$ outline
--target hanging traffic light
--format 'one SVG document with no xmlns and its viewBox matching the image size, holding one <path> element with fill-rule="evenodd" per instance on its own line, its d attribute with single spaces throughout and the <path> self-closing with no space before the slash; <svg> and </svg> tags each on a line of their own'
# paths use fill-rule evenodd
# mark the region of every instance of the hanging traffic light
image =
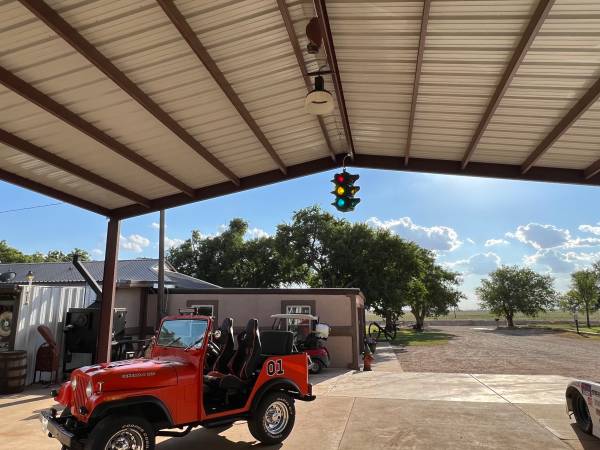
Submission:
<svg viewBox="0 0 600 450">
<path fill-rule="evenodd" d="M 342 173 L 336 173 L 331 181 L 335 184 L 335 188 L 331 193 L 335 195 L 335 199 L 332 205 L 342 212 L 348 212 L 353 211 L 356 205 L 360 202 L 360 198 L 354 198 L 355 194 L 360 190 L 360 186 L 355 186 L 354 184 L 359 178 L 359 174 L 350 174 L 344 170 Z"/>
</svg>

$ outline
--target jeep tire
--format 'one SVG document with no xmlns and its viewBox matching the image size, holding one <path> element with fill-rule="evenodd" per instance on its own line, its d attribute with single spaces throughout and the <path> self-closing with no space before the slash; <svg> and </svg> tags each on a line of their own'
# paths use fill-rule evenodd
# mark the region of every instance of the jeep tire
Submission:
<svg viewBox="0 0 600 450">
<path fill-rule="evenodd" d="M 294 400 L 285 392 L 276 391 L 268 393 L 261 399 L 257 407 L 248 420 L 248 424 L 249 430 L 253 437 L 264 444 L 271 445 L 281 443 L 290 433 L 294 425 L 295 419 L 295 411 Z"/>
<path fill-rule="evenodd" d="M 86 440 L 84 450 L 111 450 L 114 448 L 136 448 L 136 450 L 155 450 L 155 435 L 153 427 L 147 420 L 138 417 L 117 415 L 106 417 L 96 424 Z"/>
</svg>

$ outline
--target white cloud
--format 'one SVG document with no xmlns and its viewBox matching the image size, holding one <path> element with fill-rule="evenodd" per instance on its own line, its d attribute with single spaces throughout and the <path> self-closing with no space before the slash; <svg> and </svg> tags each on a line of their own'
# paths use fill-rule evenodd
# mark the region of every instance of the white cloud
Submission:
<svg viewBox="0 0 600 450">
<path fill-rule="evenodd" d="M 152 222 L 151 225 L 152 228 L 156 229 L 160 229 L 160 224 L 157 222 Z"/>
<path fill-rule="evenodd" d="M 150 240 L 147 238 L 138 234 L 133 234 L 127 237 L 120 235 L 120 245 L 122 249 L 132 251 L 136 253 L 142 253 L 143 249 L 149 246 Z"/>
<path fill-rule="evenodd" d="M 509 242 L 503 239 L 489 239 L 485 241 L 484 246 L 487 247 L 495 246 L 500 245 L 507 245 L 510 243 Z"/>
<path fill-rule="evenodd" d="M 549 272 L 558 273 L 570 273 L 576 269 L 576 264 L 575 262 L 577 258 L 574 253 L 564 253 L 554 249 L 540 249 L 535 254 L 523 257 L 525 264 L 532 266 L 536 265 L 545 267 Z"/>
<path fill-rule="evenodd" d="M 246 239 L 255 239 L 260 238 L 269 237 L 269 234 L 265 231 L 259 228 L 254 227 L 256 228 L 249 229 L 246 233 Z"/>
<path fill-rule="evenodd" d="M 584 224 L 578 227 L 579 230 L 585 232 L 591 233 L 596 235 L 600 235 L 600 226 L 596 226 Z"/>
<path fill-rule="evenodd" d="M 166 249 L 170 249 L 174 247 L 178 247 L 179 246 L 185 242 L 183 239 L 180 239 L 176 238 L 172 239 L 166 236 L 165 237 L 165 247 Z"/>
<path fill-rule="evenodd" d="M 91 253 L 96 256 L 102 256 L 104 253 L 104 251 L 100 249 L 96 248 L 95 248 L 91 250 Z"/>
<path fill-rule="evenodd" d="M 412 222 L 411 218 L 407 217 L 385 221 L 382 221 L 375 216 L 367 220 L 367 223 L 375 227 L 388 229 L 406 239 L 413 241 L 421 246 L 431 250 L 444 251 L 454 251 L 462 245 L 462 241 L 459 240 L 457 232 L 452 228 L 444 226 L 438 226 L 426 227 L 418 225 Z"/>
<path fill-rule="evenodd" d="M 486 253 L 478 253 L 471 256 L 469 258 L 447 263 L 445 265 L 452 269 L 460 272 L 466 275 L 486 275 L 495 270 L 500 266 L 501 260 L 500 256 L 492 252 Z"/>
<path fill-rule="evenodd" d="M 569 230 L 559 228 L 553 225 L 548 224 L 544 225 L 536 223 L 528 223 L 530 224 L 518 226 L 515 232 L 506 233 L 506 237 L 514 239 L 531 246 L 536 249 L 546 249 L 559 247 L 568 243 L 571 239 L 571 235 Z"/>
<path fill-rule="evenodd" d="M 466 239 L 466 240 L 469 244 L 476 245 L 476 243 L 473 239 L 469 238 Z"/>
</svg>

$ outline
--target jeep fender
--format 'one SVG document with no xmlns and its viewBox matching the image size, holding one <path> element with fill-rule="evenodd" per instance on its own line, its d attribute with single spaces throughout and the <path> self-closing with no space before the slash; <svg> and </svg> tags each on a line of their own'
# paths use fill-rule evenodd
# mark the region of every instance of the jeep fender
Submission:
<svg viewBox="0 0 600 450">
<path fill-rule="evenodd" d="M 152 422 L 159 422 L 167 426 L 173 426 L 174 422 L 168 409 L 161 400 L 153 396 L 135 396 L 129 398 L 101 403 L 92 412 L 90 418 L 90 422 L 96 422 L 103 418 L 110 413 L 120 410 L 124 410 L 131 411 L 136 408 L 142 408 L 144 415 L 148 415 Z"/>
<path fill-rule="evenodd" d="M 295 398 L 300 395 L 300 390 L 297 384 L 290 380 L 283 378 L 278 379 L 273 379 L 264 384 L 257 392 L 252 400 L 251 412 L 255 411 L 263 397 L 268 393 L 274 391 L 284 391 L 289 393 Z"/>
</svg>

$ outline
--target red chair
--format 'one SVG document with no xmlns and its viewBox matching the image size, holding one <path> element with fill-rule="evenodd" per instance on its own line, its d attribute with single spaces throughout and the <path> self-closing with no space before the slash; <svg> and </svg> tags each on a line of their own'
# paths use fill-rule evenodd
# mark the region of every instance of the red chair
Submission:
<svg viewBox="0 0 600 450">
<path fill-rule="evenodd" d="M 44 325 L 40 325 L 37 329 L 46 342 L 39 347 L 36 356 L 34 379 L 34 383 L 36 382 L 37 374 L 40 371 L 40 383 L 41 381 L 41 372 L 50 372 L 50 384 L 57 383 L 59 364 L 59 354 L 56 340 L 54 338 L 50 329 Z"/>
</svg>

